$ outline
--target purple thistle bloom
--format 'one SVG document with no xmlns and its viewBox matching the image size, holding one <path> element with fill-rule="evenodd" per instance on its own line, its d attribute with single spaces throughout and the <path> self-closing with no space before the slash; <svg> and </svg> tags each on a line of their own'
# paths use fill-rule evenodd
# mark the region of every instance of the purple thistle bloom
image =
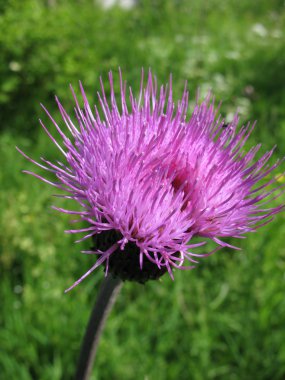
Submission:
<svg viewBox="0 0 285 380">
<path fill-rule="evenodd" d="M 58 143 L 42 123 L 43 128 L 65 157 L 65 163 L 55 164 L 43 159 L 44 165 L 38 163 L 21 153 L 38 166 L 53 173 L 57 178 L 57 182 L 52 182 L 34 173 L 27 172 L 67 193 L 66 197 L 77 201 L 82 208 L 79 212 L 53 207 L 62 212 L 76 215 L 89 224 L 88 228 L 66 231 L 70 233 L 85 232 L 84 239 L 98 235 L 94 240 L 96 248 L 85 252 L 98 255 L 94 266 L 69 289 L 75 286 L 101 264 L 105 265 L 105 273 L 110 271 L 126 279 L 137 279 L 137 275 L 128 273 L 133 270 L 145 274 L 138 281 L 143 282 L 150 278 L 156 278 L 167 271 L 173 279 L 172 268 L 192 269 L 198 257 L 206 257 L 223 246 L 237 249 L 220 239 L 229 237 L 242 238 L 245 233 L 253 231 L 272 220 L 273 215 L 279 212 L 284 206 L 266 208 L 266 204 L 280 195 L 282 186 L 271 187 L 276 178 L 259 183 L 279 165 L 279 160 L 272 166 L 267 164 L 275 148 L 254 161 L 254 157 L 260 148 L 260 144 L 245 152 L 243 148 L 255 125 L 248 124 L 238 129 L 237 115 L 227 127 L 215 110 L 210 95 L 200 104 L 195 106 L 192 115 L 187 120 L 188 94 L 185 88 L 181 99 L 175 107 L 172 97 L 172 83 L 157 90 L 156 80 L 149 71 L 145 88 L 142 75 L 140 92 L 137 99 L 129 89 L 129 107 L 127 103 L 126 86 L 120 72 L 120 107 L 116 102 L 112 74 L 109 74 L 111 93 L 109 105 L 101 82 L 101 96 L 98 92 L 100 111 L 96 107 L 92 110 L 80 83 L 84 107 L 80 107 L 72 89 L 76 104 L 75 111 L 77 121 L 75 125 L 57 98 L 56 99 L 62 118 L 69 132 L 69 138 L 46 110 L 47 114 L 56 127 L 62 143 Z M 195 247 L 206 244 L 205 239 L 210 239 L 217 243 L 217 249 L 205 254 L 195 253 Z M 194 244 L 190 243 L 194 237 L 202 237 L 204 241 Z M 183 266 L 188 261 L 193 265 Z"/>
</svg>

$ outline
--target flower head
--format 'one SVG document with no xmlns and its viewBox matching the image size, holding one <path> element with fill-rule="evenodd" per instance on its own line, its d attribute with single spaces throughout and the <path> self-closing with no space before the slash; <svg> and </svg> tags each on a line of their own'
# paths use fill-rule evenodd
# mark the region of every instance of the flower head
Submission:
<svg viewBox="0 0 285 380">
<path fill-rule="evenodd" d="M 145 86 L 142 78 L 139 96 L 135 97 L 131 89 L 128 94 L 120 72 L 120 106 L 115 97 L 112 73 L 109 74 L 111 93 L 109 103 L 106 97 L 102 81 L 97 107 L 92 110 L 80 83 L 83 102 L 82 109 L 74 93 L 76 122 L 74 123 L 57 98 L 56 99 L 65 127 L 58 125 L 50 114 L 46 111 L 57 129 L 61 143 L 56 140 L 42 123 L 43 128 L 64 156 L 64 163 L 55 164 L 43 159 L 44 164 L 34 163 L 55 175 L 58 181 L 52 182 L 34 173 L 29 173 L 64 191 L 67 197 L 79 203 L 82 210 L 78 212 L 57 208 L 61 212 L 77 214 L 80 219 L 88 223 L 88 228 L 67 231 L 71 233 L 86 232 L 85 238 L 94 237 L 94 250 L 84 252 L 98 255 L 94 266 L 71 287 L 76 285 L 97 267 L 104 264 L 106 273 L 110 271 L 124 279 L 133 279 L 143 282 L 150 278 L 156 278 L 168 271 L 172 277 L 172 268 L 191 269 L 199 256 L 206 256 L 213 253 L 197 254 L 194 249 L 206 242 L 192 243 L 195 236 L 210 239 L 217 243 L 217 249 L 225 246 L 236 248 L 220 239 L 228 237 L 242 238 L 245 233 L 250 232 L 270 221 L 284 206 L 266 208 L 266 204 L 272 199 L 280 195 L 279 186 L 272 188 L 275 179 L 268 180 L 267 176 L 280 164 L 279 160 L 272 166 L 267 165 L 274 148 L 257 160 L 253 159 L 261 146 L 259 144 L 246 152 L 243 148 L 254 126 L 249 124 L 239 127 L 237 115 L 227 126 L 216 112 L 210 94 L 201 104 L 197 103 L 190 117 L 187 117 L 188 93 L 185 89 L 179 102 L 175 106 L 172 96 L 172 84 L 158 88 L 156 80 L 149 71 Z M 188 261 L 190 266 L 183 265 Z"/>
</svg>

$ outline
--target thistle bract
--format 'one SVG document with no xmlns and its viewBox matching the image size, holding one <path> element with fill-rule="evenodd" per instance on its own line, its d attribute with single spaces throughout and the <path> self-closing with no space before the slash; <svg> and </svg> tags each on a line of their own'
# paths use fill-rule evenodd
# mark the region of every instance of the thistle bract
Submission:
<svg viewBox="0 0 285 380">
<path fill-rule="evenodd" d="M 267 165 L 274 148 L 255 161 L 260 145 L 255 146 L 248 151 L 244 151 L 244 145 L 255 125 L 238 126 L 238 116 L 234 117 L 231 123 L 226 125 L 216 112 L 210 95 L 193 109 L 188 117 L 188 94 L 186 86 L 181 98 L 175 105 L 172 96 L 172 82 L 158 89 L 156 79 L 149 73 L 145 83 L 142 77 L 139 95 L 135 97 L 131 88 L 127 91 L 120 72 L 120 93 L 115 96 L 112 73 L 109 74 L 110 88 L 110 100 L 106 97 L 102 81 L 97 106 L 91 107 L 80 84 L 83 104 L 81 108 L 74 92 L 76 123 L 71 119 L 57 98 L 56 99 L 63 121 L 60 127 L 47 111 L 59 134 L 60 142 L 42 125 L 48 135 L 64 156 L 64 162 L 55 164 L 42 158 L 43 164 L 31 160 L 41 168 L 53 173 L 57 179 L 53 183 L 34 173 L 29 173 L 64 191 L 67 196 L 80 204 L 81 211 L 74 211 L 57 208 L 61 212 L 75 214 L 88 224 L 87 228 L 67 231 L 71 233 L 85 232 L 84 238 L 93 237 L 95 248 L 86 252 L 98 256 L 94 266 L 77 281 L 70 289 L 76 285 L 97 267 L 104 264 L 106 274 L 110 271 L 124 279 L 132 279 L 143 282 L 150 278 L 156 278 L 167 272 L 173 277 L 172 268 L 191 269 L 195 265 L 197 258 L 206 256 L 214 252 L 195 253 L 195 248 L 205 244 L 205 239 L 212 239 L 217 245 L 217 249 L 225 246 L 236 248 L 224 242 L 223 238 L 231 237 L 240 238 L 271 220 L 273 215 L 279 212 L 283 205 L 267 209 L 266 204 L 281 193 L 280 186 L 271 186 L 276 180 L 266 178 L 279 165 L 279 161 L 272 166 Z M 194 236 L 202 238 L 201 242 L 193 243 Z"/>
</svg>

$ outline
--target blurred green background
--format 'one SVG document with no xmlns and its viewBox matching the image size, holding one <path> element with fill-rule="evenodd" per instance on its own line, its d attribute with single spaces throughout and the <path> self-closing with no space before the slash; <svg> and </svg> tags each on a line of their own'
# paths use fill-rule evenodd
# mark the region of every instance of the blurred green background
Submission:
<svg viewBox="0 0 285 380">
<path fill-rule="evenodd" d="M 138 92 L 141 67 L 152 68 L 160 84 L 166 82 L 172 72 L 176 98 L 180 93 L 187 78 L 192 101 L 198 87 L 203 95 L 211 87 L 218 101 L 223 100 L 221 112 L 228 121 L 238 107 L 242 121 L 259 120 L 250 143 L 263 142 L 263 153 L 277 143 L 275 158 L 285 155 L 285 54 L 284 33 L 285 9 L 283 0 L 235 1 L 140 0 L 130 9 L 117 6 L 105 8 L 98 1 L 76 0 L 0 0 L 0 38 L 1 174 L 0 333 L 0 378 L 4 380 L 45 380 L 72 379 L 83 333 L 103 275 L 101 268 L 68 295 L 62 292 L 93 265 L 94 258 L 83 256 L 79 251 L 89 247 L 90 242 L 73 244 L 74 237 L 63 233 L 69 227 L 70 217 L 51 210 L 51 205 L 67 206 L 67 201 L 52 198 L 54 190 L 36 179 L 22 174 L 21 169 L 36 169 L 15 151 L 15 144 L 36 159 L 42 156 L 54 160 L 62 158 L 39 125 L 38 117 L 50 125 L 39 103 L 44 103 L 56 119 L 61 120 L 53 97 L 56 93 L 71 113 L 73 106 L 69 83 L 78 91 L 78 79 L 83 82 L 91 103 L 95 102 L 100 74 L 107 83 L 107 72 L 121 67 L 125 78 Z M 126 282 L 110 317 L 100 344 L 92 379 L 192 380 L 219 379 L 285 379 L 285 217 L 282 213 L 269 225 L 239 243 L 244 250 L 236 252 L 225 249 L 201 262 L 194 271 L 175 273 L 175 282 L 165 275 L 160 282 L 151 282 L 143 286 Z"/>
</svg>

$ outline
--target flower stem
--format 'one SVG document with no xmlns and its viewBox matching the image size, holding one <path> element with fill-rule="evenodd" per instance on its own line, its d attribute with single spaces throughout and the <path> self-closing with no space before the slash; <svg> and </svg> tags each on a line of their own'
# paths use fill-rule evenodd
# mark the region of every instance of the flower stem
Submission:
<svg viewBox="0 0 285 380">
<path fill-rule="evenodd" d="M 109 274 L 103 281 L 100 288 L 98 296 L 90 317 L 83 340 L 76 371 L 75 380 L 88 380 L 90 376 L 94 361 L 99 341 L 105 322 L 119 292 L 122 284 L 121 280 L 113 277 Z"/>
</svg>

